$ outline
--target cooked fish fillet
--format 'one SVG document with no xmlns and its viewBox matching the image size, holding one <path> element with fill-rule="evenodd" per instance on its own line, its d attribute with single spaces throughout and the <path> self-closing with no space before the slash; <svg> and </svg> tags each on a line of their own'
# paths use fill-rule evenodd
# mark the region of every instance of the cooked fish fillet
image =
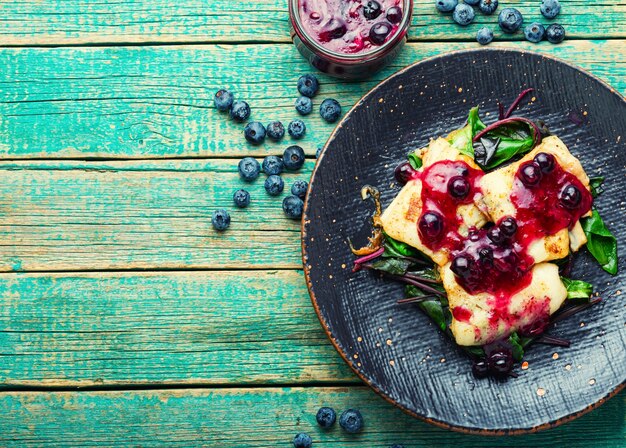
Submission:
<svg viewBox="0 0 626 448">
<path fill-rule="evenodd" d="M 421 251 L 433 259 L 436 264 L 443 265 L 448 261 L 448 251 L 444 249 L 433 252 L 422 243 L 418 232 L 417 222 L 420 217 L 423 205 L 421 199 L 422 185 L 420 179 L 415 179 L 408 182 L 381 216 L 384 231 L 393 238 L 408 244 Z M 420 150 L 423 164 L 423 169 L 437 162 L 445 160 L 461 160 L 471 167 L 479 169 L 472 159 L 460 153 L 442 138 L 431 141 L 428 148 Z M 458 207 L 457 214 L 463 218 L 463 224 L 459 230 L 460 235 L 466 235 L 470 227 L 482 227 L 487 221 L 486 217 L 475 204 L 466 204 Z"/>
<path fill-rule="evenodd" d="M 534 150 L 515 163 L 487 174 L 481 180 L 480 185 L 483 193 L 481 210 L 495 222 L 506 216 L 516 216 L 516 209 L 510 198 L 515 176 L 521 164 L 533 159 L 537 153 L 542 152 L 552 154 L 563 169 L 577 177 L 585 187 L 589 190 L 589 179 L 578 159 L 571 154 L 563 142 L 557 136 L 548 136 Z M 528 251 L 536 263 L 558 259 L 565 257 L 571 251 L 577 251 L 587 240 L 579 222 L 571 231 L 564 229 L 555 234 L 539 239 L 530 245 Z"/>
<path fill-rule="evenodd" d="M 488 293 L 470 294 L 458 283 L 448 264 L 440 268 L 443 285 L 448 295 L 449 307 L 453 314 L 451 330 L 457 343 L 463 346 L 479 346 L 496 340 L 533 322 L 538 318 L 547 313 L 552 314 L 560 308 L 567 296 L 567 291 L 560 279 L 557 265 L 549 263 L 541 263 L 534 266 L 532 270 L 532 280 L 528 286 L 508 298 L 499 298 Z M 454 318 L 454 314 L 464 314 L 454 312 L 455 307 L 462 307 L 469 318 L 461 321 Z"/>
</svg>

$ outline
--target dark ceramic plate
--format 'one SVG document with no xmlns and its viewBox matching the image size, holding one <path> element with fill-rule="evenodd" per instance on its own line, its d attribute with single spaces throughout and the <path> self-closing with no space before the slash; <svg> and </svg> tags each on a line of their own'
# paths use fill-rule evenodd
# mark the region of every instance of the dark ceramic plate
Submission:
<svg viewBox="0 0 626 448">
<path fill-rule="evenodd" d="M 396 305 L 396 299 L 403 297 L 402 286 L 365 271 L 352 274 L 348 237 L 358 244 L 366 243 L 373 203 L 359 199 L 362 185 L 370 184 L 381 189 L 383 206 L 387 206 L 400 189 L 392 187 L 394 166 L 403 161 L 409 151 L 426 145 L 431 137 L 441 136 L 463 125 L 470 107 L 480 104 L 482 116 L 490 123 L 497 115 L 497 101 L 509 104 L 523 88 L 534 87 L 536 102 L 524 107 L 522 115 L 544 120 L 582 162 L 590 176 L 605 175 L 605 190 L 595 204 L 624 251 L 625 245 L 626 103 L 613 89 L 580 69 L 546 56 L 509 50 L 478 50 L 452 53 L 424 61 L 401 71 L 374 88 L 344 117 L 327 144 L 313 174 L 303 222 L 303 257 L 310 294 L 322 324 L 339 353 L 361 378 L 386 399 L 415 416 L 442 427 L 476 433 L 522 433 L 547 428 L 572 419 L 601 404 L 624 386 L 626 379 L 626 308 L 621 294 L 626 292 L 626 270 L 621 259 L 618 276 L 607 275 L 584 250 L 577 256 L 573 276 L 594 283 L 604 302 L 553 327 L 548 333 L 573 341 L 570 348 L 535 345 L 527 352 L 528 370 L 516 369 L 520 376 L 506 381 L 476 380 L 471 373 L 469 360 L 413 305 Z"/>
</svg>

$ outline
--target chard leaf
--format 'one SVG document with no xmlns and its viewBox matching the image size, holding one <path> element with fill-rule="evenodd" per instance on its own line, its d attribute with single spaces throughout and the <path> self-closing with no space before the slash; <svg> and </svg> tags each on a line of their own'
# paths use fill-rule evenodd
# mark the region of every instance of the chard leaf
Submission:
<svg viewBox="0 0 626 448">
<path fill-rule="evenodd" d="M 503 120 L 502 124 L 487 132 L 474 144 L 475 161 L 485 170 L 490 170 L 506 162 L 519 155 L 527 153 L 535 146 L 536 138 L 536 130 L 531 123 L 513 118 L 507 120 Z"/>
<path fill-rule="evenodd" d="M 473 158 L 474 154 L 473 139 L 475 135 L 486 127 L 486 126 L 481 120 L 479 116 L 479 107 L 475 107 L 470 110 L 468 117 L 467 123 L 464 127 L 453 132 L 448 136 L 448 140 L 454 148 L 458 149 L 461 153 Z"/>
<path fill-rule="evenodd" d="M 424 313 L 438 326 L 441 331 L 445 332 L 448 327 L 448 323 L 444 309 L 440 301 L 436 299 L 422 301 L 417 304 Z M 412 285 L 407 285 L 405 288 L 405 293 L 406 297 L 418 297 L 426 295 L 422 290 Z"/>
<path fill-rule="evenodd" d="M 387 258 L 394 257 L 421 257 L 421 252 L 405 243 L 396 240 L 392 238 L 388 235 L 384 233 L 384 248 L 385 250 L 382 256 Z"/>
<path fill-rule="evenodd" d="M 608 229 L 596 209 L 593 209 L 591 217 L 581 218 L 581 223 L 587 239 L 587 247 L 589 251 L 599 263 L 605 271 L 613 275 L 617 273 L 618 264 L 617 245 L 617 241 L 615 237 Z"/>
<path fill-rule="evenodd" d="M 416 170 L 422 167 L 423 163 L 421 158 L 414 153 L 416 152 L 410 152 L 407 157 L 410 164 L 412 168 Z"/>
<path fill-rule="evenodd" d="M 521 340 L 518 334 L 515 332 L 509 336 L 508 341 L 512 348 L 512 354 L 514 359 L 518 362 L 522 360 L 524 353 L 524 348 L 522 344 Z"/>
<path fill-rule="evenodd" d="M 373 269 L 395 275 L 404 275 L 407 271 L 411 263 L 410 261 L 400 258 L 384 258 L 371 264 Z"/>
<path fill-rule="evenodd" d="M 485 352 L 483 348 L 479 346 L 462 346 L 461 348 L 467 353 L 473 356 L 480 358 L 485 357 Z"/>
<path fill-rule="evenodd" d="M 602 186 L 604 181 L 604 177 L 593 177 L 589 179 L 590 187 L 593 198 L 596 198 L 604 191 Z"/>
<path fill-rule="evenodd" d="M 561 277 L 561 280 L 565 286 L 567 291 L 567 299 L 589 299 L 592 293 L 593 285 L 587 282 L 580 280 L 575 280 L 569 279 L 565 277 Z"/>
</svg>

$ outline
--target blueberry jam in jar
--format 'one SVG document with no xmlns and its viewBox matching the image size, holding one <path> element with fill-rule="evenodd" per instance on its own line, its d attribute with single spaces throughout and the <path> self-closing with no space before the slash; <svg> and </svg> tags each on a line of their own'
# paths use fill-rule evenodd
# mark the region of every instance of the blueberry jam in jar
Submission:
<svg viewBox="0 0 626 448">
<path fill-rule="evenodd" d="M 345 79 L 359 79 L 364 78 L 381 69 L 395 57 L 406 40 L 406 34 L 410 24 L 413 0 L 290 0 L 290 16 L 292 28 L 292 37 L 297 48 L 310 63 L 321 71 Z"/>
</svg>

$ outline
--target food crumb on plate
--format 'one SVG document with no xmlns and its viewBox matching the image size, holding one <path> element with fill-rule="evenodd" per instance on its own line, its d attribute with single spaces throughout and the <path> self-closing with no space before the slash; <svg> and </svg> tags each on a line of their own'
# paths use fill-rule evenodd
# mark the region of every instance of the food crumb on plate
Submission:
<svg viewBox="0 0 626 448">
<path fill-rule="evenodd" d="M 588 385 L 593 385 L 597 382 L 596 381 L 593 377 L 592 379 L 590 379 L 588 383 L 590 384 Z"/>
<path fill-rule="evenodd" d="M 524 361 L 521 366 L 522 371 L 523 370 L 527 370 L 529 366 L 529 363 L 526 361 Z"/>
<path fill-rule="evenodd" d="M 554 360 L 557 360 L 559 357 L 558 353 L 555 352 L 552 356 L 553 361 Z"/>
<path fill-rule="evenodd" d="M 542 397 L 546 394 L 546 390 L 542 388 L 538 388 L 536 392 L 538 396 Z"/>
<path fill-rule="evenodd" d="M 569 364 L 568 363 L 565 367 L 566 370 L 569 371 L 571 370 L 572 366 Z"/>
</svg>

